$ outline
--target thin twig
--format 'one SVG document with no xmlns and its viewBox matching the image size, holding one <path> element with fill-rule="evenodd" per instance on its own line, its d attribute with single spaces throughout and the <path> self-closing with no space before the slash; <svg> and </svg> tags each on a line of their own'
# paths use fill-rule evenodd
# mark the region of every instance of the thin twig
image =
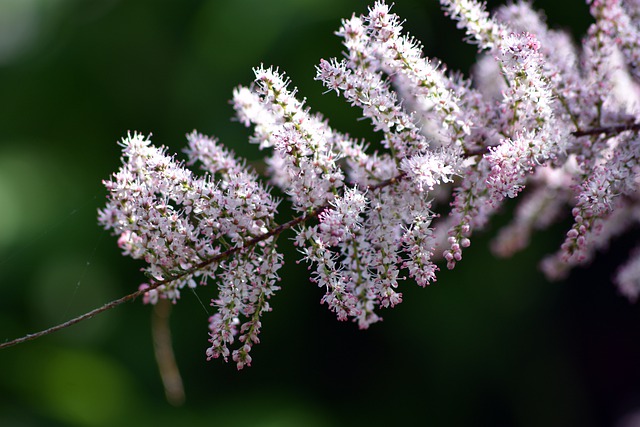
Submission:
<svg viewBox="0 0 640 427">
<path fill-rule="evenodd" d="M 602 134 L 609 135 L 621 133 L 627 131 L 632 131 L 636 132 L 640 131 L 640 123 L 629 123 L 631 124 L 626 124 L 602 127 L 583 130 L 578 130 L 572 133 L 575 137 L 579 137 L 593 135 L 598 135 Z"/>
<path fill-rule="evenodd" d="M 640 131 L 640 121 L 635 123 L 607 126 L 583 130 L 577 130 L 570 133 L 575 137 L 591 136 L 604 134 L 608 136 L 621 133 L 627 131 L 632 131 L 636 132 Z M 472 150 L 465 150 L 464 155 L 468 157 L 479 155 L 487 154 L 491 148 L 498 146 L 497 144 L 495 145 L 488 145 L 484 147 Z"/>
<path fill-rule="evenodd" d="M 137 298 L 149 290 L 149 288 L 134 292 L 119 299 L 110 302 L 102 306 L 75 318 L 63 323 L 39 332 L 31 334 L 0 344 L 0 349 L 9 347 L 33 340 L 71 326 L 82 321 L 93 317 L 96 315 L 129 301 Z M 158 286 L 163 283 L 159 283 Z"/>
<path fill-rule="evenodd" d="M 9 341 L 0 344 L 0 349 L 11 347 L 20 344 L 39 338 L 69 327 L 73 325 L 93 317 L 103 312 L 114 308 L 124 303 L 135 299 L 156 288 L 184 277 L 204 268 L 222 259 L 224 259 L 244 250 L 250 248 L 263 241 L 271 237 L 278 235 L 284 231 L 319 215 L 329 205 L 323 205 L 310 212 L 306 213 L 278 226 L 266 233 L 255 237 L 245 242 L 243 246 L 236 246 L 198 264 L 194 267 L 160 281 L 153 282 L 147 287 L 136 291 L 123 297 L 105 304 L 102 306 L 91 311 L 50 328 Z"/>
</svg>

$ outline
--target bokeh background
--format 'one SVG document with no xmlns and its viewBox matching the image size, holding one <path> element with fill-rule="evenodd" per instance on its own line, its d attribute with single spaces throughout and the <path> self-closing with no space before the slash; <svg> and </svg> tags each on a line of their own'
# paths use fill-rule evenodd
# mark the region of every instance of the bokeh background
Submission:
<svg viewBox="0 0 640 427">
<path fill-rule="evenodd" d="M 253 349 L 254 365 L 238 373 L 233 364 L 206 360 L 209 289 L 185 294 L 170 318 L 176 356 L 186 391 L 186 403 L 177 407 L 167 403 L 154 357 L 151 333 L 151 308 L 134 301 L 55 335 L 0 351 L 0 426 L 355 426 L 418 425 L 443 426 L 640 426 L 640 309 L 619 296 L 609 279 L 639 234 L 625 235 L 589 268 L 577 269 L 565 283 L 547 283 L 537 269 L 538 259 L 557 248 L 568 222 L 536 237 L 530 249 L 508 260 L 493 259 L 487 249 L 490 232 L 478 236 L 455 271 L 442 271 L 436 284 L 423 290 L 408 282 L 402 285 L 406 302 L 383 313 L 384 321 L 363 332 L 351 323 L 340 323 L 319 302 L 322 292 L 307 281 L 305 265 L 297 265 L 289 251 L 280 292 L 272 299 L 273 312 L 265 315 L 261 344 Z M 334 34 L 343 18 L 365 11 L 369 2 L 358 0 L 0 0 L 0 340 L 4 341 L 57 324 L 136 289 L 143 277 L 140 263 L 120 256 L 115 239 L 97 227 L 96 210 L 104 204 L 105 190 L 100 183 L 119 167 L 118 140 L 131 130 L 153 135 L 153 141 L 179 153 L 193 128 L 216 137 L 253 162 L 261 155 L 246 142 L 249 131 L 233 120 L 229 101 L 234 86 L 251 83 L 253 66 L 274 64 L 288 74 L 314 111 L 322 111 L 334 127 L 354 135 L 376 139 L 358 113 L 313 80 L 318 60 L 341 55 L 340 41 Z M 476 51 L 462 42 L 463 34 L 442 15 L 435 0 L 396 0 L 393 10 L 406 20 L 406 28 L 424 43 L 427 55 L 441 58 L 450 68 L 468 72 Z M 581 0 L 536 0 L 554 27 L 567 29 L 578 39 L 591 21 Z M 508 210 L 492 226 L 493 232 L 508 215 Z"/>
</svg>

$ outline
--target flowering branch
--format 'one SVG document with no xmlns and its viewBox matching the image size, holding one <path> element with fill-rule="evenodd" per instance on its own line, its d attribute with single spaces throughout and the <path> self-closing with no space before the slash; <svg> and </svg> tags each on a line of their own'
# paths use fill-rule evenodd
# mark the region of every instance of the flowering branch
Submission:
<svg viewBox="0 0 640 427">
<path fill-rule="evenodd" d="M 310 267 L 310 280 L 325 290 L 321 300 L 341 320 L 351 319 L 363 329 L 380 320 L 379 311 L 403 301 L 398 282 L 410 278 L 421 287 L 435 282 L 439 255 L 450 269 L 456 268 L 475 231 L 482 230 L 507 199 L 521 197 L 512 222 L 499 232 L 492 246 L 496 255 L 507 256 L 527 246 L 532 231 L 547 227 L 568 211 L 575 219 L 558 251 L 544 259 L 540 267 L 550 279 L 563 277 L 572 267 L 587 262 L 615 236 L 640 220 L 640 200 L 636 190 L 640 172 L 640 86 L 638 82 L 640 50 L 639 1 L 587 0 L 594 21 L 578 49 L 565 33 L 551 30 L 526 1 L 501 7 L 492 16 L 476 0 L 440 0 L 446 14 L 456 21 L 482 54 L 473 71 L 473 83 L 423 55 L 421 44 L 404 32 L 401 19 L 379 0 L 363 15 L 344 20 L 337 34 L 343 39 L 345 57 L 320 61 L 315 79 L 359 110 L 379 136 L 378 151 L 331 128 L 326 120 L 304 105 L 286 77 L 275 68 L 257 67 L 253 85 L 235 89 L 232 102 L 240 123 L 254 129 L 250 141 L 266 151 L 270 183 L 289 199 L 294 219 L 279 225 L 274 219 L 280 203 L 252 170 L 214 139 L 194 132 L 188 135 L 187 163 L 178 161 L 137 133 L 122 140 L 123 165 L 105 184 L 109 193 L 106 206 L 99 211 L 99 222 L 116 235 L 124 255 L 144 260 L 149 281 L 131 294 L 59 326 L 0 345 L 6 347 L 51 333 L 138 297 L 153 305 L 163 298 L 177 303 L 182 289 L 216 283 L 217 292 L 211 303 L 216 312 L 209 320 L 209 358 L 233 359 L 238 369 L 251 365 L 251 347 L 259 342 L 262 315 L 271 310 L 269 299 L 280 289 L 278 271 L 284 262 L 276 243 L 282 231 L 294 230 L 294 244 Z M 632 301 L 640 295 L 640 253 L 638 249 L 614 277 L 620 291 Z M 197 174 L 188 167 L 196 165 L 204 172 Z"/>
<path fill-rule="evenodd" d="M 191 269 L 155 282 L 138 290 L 116 300 L 110 301 L 102 306 L 50 328 L 15 339 L 0 344 L 0 349 L 11 347 L 20 344 L 37 339 L 74 325 L 125 303 L 135 300 L 151 291 L 187 276 L 207 267 L 211 264 L 230 257 L 236 253 L 249 248 L 296 226 L 318 216 L 323 211 L 328 208 L 328 205 L 324 205 L 308 213 L 303 214 L 290 220 L 259 236 L 247 241 L 244 247 L 237 247 L 231 248 L 209 259 L 202 262 Z M 370 188 L 371 191 L 376 190 L 393 184 L 404 177 L 399 175 Z"/>
</svg>

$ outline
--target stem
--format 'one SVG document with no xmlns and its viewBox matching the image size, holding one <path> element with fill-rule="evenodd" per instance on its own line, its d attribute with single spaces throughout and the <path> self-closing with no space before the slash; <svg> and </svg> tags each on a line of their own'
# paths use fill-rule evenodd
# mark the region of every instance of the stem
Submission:
<svg viewBox="0 0 640 427">
<path fill-rule="evenodd" d="M 327 203 L 276 227 L 264 234 L 255 237 L 249 240 L 242 246 L 232 247 L 217 255 L 198 264 L 194 267 L 160 281 L 154 282 L 147 287 L 136 291 L 77 317 L 71 319 L 65 322 L 41 331 L 34 333 L 9 341 L 0 344 L 0 349 L 11 347 L 20 344 L 45 336 L 91 318 L 101 313 L 114 308 L 124 303 L 135 299 L 143 295 L 149 291 L 193 273 L 208 266 L 213 263 L 226 258 L 250 248 L 263 241 L 271 237 L 276 236 L 287 230 L 307 221 L 312 218 L 316 217 L 323 211 L 329 207 Z M 370 191 L 382 188 L 393 184 L 404 178 L 404 173 L 369 187 Z"/>
<path fill-rule="evenodd" d="M 574 131 L 570 133 L 575 137 L 591 136 L 603 134 L 609 136 L 628 131 L 640 132 L 640 122 L 608 126 Z M 490 148 L 497 146 L 498 145 L 489 145 L 483 148 L 475 150 L 465 150 L 464 154 L 466 157 L 470 157 L 478 155 L 482 155 L 488 153 Z"/>
<path fill-rule="evenodd" d="M 94 316 L 138 297 L 142 295 L 150 289 L 149 287 L 132 293 L 121 298 L 110 302 L 102 306 L 75 318 L 63 323 L 36 333 L 26 335 L 20 338 L 0 344 L 0 349 L 9 347 L 36 339 L 41 337 L 66 328 L 87 319 L 94 317 Z M 154 284 L 153 288 L 154 288 L 165 282 Z"/>
<path fill-rule="evenodd" d="M 136 291 L 77 317 L 71 319 L 65 322 L 41 331 L 34 333 L 9 341 L 0 344 L 0 349 L 7 348 L 39 338 L 69 327 L 137 298 L 149 291 L 193 273 L 213 263 L 231 256 L 255 245 L 309 220 L 317 216 L 330 206 L 327 203 L 319 207 L 278 226 L 264 234 L 255 237 L 249 240 L 242 246 L 232 247 L 217 255 L 198 264 L 194 267 L 160 281 L 151 283 L 149 287 Z M 573 131 L 572 136 L 578 137 L 603 134 L 610 135 L 628 131 L 640 132 L 640 122 Z M 405 178 L 406 174 L 402 173 L 392 178 L 368 187 L 369 191 L 377 190 L 396 183 Z M 488 151 L 490 146 L 482 150 L 467 151 L 464 156 L 482 155 Z"/>
<path fill-rule="evenodd" d="M 640 131 L 640 122 L 635 122 L 637 123 L 632 123 L 619 125 L 600 127 L 590 129 L 582 130 L 578 130 L 571 133 L 576 137 L 580 137 L 584 136 L 605 134 L 606 135 L 618 134 L 627 131 L 632 131 L 636 132 Z"/>
<path fill-rule="evenodd" d="M 160 281 L 154 282 L 144 289 L 140 289 L 123 297 L 105 304 L 102 306 L 91 311 L 50 328 L 9 341 L 0 344 L 0 349 L 6 348 L 42 337 L 66 328 L 95 316 L 103 312 L 114 308 L 126 302 L 136 299 L 149 291 L 193 273 L 215 262 L 252 247 L 260 242 L 265 240 L 312 218 L 317 216 L 320 212 L 328 207 L 328 205 L 323 205 L 310 212 L 295 218 L 278 226 L 266 233 L 255 237 L 249 240 L 242 246 L 236 246 L 198 264 L 194 267 Z"/>
</svg>

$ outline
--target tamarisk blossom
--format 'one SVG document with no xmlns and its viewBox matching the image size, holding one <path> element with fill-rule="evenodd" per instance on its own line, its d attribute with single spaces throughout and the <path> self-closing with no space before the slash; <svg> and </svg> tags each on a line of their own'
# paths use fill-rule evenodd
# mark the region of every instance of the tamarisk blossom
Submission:
<svg viewBox="0 0 640 427">
<path fill-rule="evenodd" d="M 630 2 L 604 1 L 592 1 L 590 10 L 596 19 L 585 38 L 582 51 L 578 51 L 567 43 L 560 33 L 546 30 L 539 17 L 524 3 L 503 8 L 498 14 L 501 19 L 525 27 L 530 23 L 547 46 L 542 50 L 547 59 L 545 69 L 557 100 L 556 117 L 564 120 L 567 128 L 588 129 L 633 123 L 638 115 L 638 85 L 629 74 L 633 61 L 621 46 L 621 41 L 630 30 L 625 14 L 638 7 Z M 571 137 L 566 146 L 566 156 L 561 156 L 552 165 L 568 178 L 562 191 L 549 204 L 555 209 L 561 206 L 574 206 L 571 210 L 575 223 L 568 232 L 559 252 L 545 259 L 541 267 L 550 278 L 564 277 L 571 267 L 591 260 L 596 249 L 606 246 L 606 242 L 635 221 L 621 217 L 620 212 L 629 212 L 628 206 L 636 203 L 638 142 L 637 132 L 629 131 L 613 134 L 596 132 L 575 138 Z M 574 59 L 581 56 L 581 65 Z M 543 181 L 537 186 L 544 189 Z"/>
<path fill-rule="evenodd" d="M 449 71 L 437 60 L 424 57 L 421 44 L 404 31 L 401 20 L 384 1 L 377 1 L 365 14 L 344 20 L 338 32 L 345 47 L 344 57 L 319 61 L 315 79 L 363 113 L 380 140 L 359 142 L 332 128 L 321 115 L 310 111 L 284 74 L 274 67 L 256 67 L 254 84 L 234 90 L 232 102 L 239 122 L 254 129 L 250 141 L 266 152 L 271 188 L 214 139 L 195 133 L 188 135 L 187 164 L 180 163 L 137 133 L 123 139 L 123 167 L 105 184 L 109 192 L 107 206 L 99 212 L 99 222 L 118 236 L 124 254 L 148 263 L 145 302 L 156 303 L 160 297 L 178 301 L 182 289 L 216 282 L 218 292 L 211 298 L 215 311 L 209 322 L 211 347 L 207 351 L 208 358 L 233 359 L 239 369 L 251 364 L 251 347 L 259 341 L 263 313 L 270 310 L 269 298 L 278 290 L 278 273 L 283 261 L 276 247 L 276 238 L 287 229 L 295 231 L 293 241 L 310 271 L 311 281 L 324 290 L 321 300 L 341 320 L 350 319 L 363 329 L 380 320 L 380 308 L 394 307 L 403 300 L 398 284 L 409 277 L 422 287 L 436 281 L 436 254 L 441 252 L 448 268 L 455 268 L 475 232 L 484 228 L 507 200 L 525 194 L 510 223 L 499 233 L 492 248 L 504 257 L 527 246 L 532 231 L 547 227 L 569 212 L 575 220 L 558 252 L 543 260 L 542 268 L 550 278 L 558 278 L 593 255 L 640 219 L 638 194 L 639 117 L 638 57 L 640 10 L 636 1 L 588 0 L 594 20 L 579 50 L 565 33 L 550 29 L 527 1 L 501 7 L 492 15 L 475 0 L 440 0 L 445 13 L 457 21 L 481 55 L 470 80 Z M 640 249 L 615 276 L 622 293 L 634 301 L 640 293 Z M 280 225 L 274 220 L 278 203 L 271 191 L 287 196 L 294 218 Z M 186 167 L 197 163 L 204 173 L 197 176 Z"/>
<path fill-rule="evenodd" d="M 534 34 L 527 32 L 516 32 L 503 23 L 490 19 L 486 11 L 476 2 L 450 2 L 442 0 L 445 11 L 459 21 L 459 26 L 465 28 L 470 39 L 476 42 L 481 50 L 488 50 L 488 56 L 493 58 L 498 71 L 495 75 L 500 76 L 506 84 L 501 91 L 500 97 L 492 96 L 489 100 L 492 112 L 486 115 L 488 121 L 483 124 L 492 130 L 493 140 L 489 142 L 488 151 L 467 171 L 463 183 L 455 190 L 452 214 L 454 218 L 448 240 L 452 247 L 444 253 L 450 269 L 461 259 L 461 248 L 468 244 L 468 239 L 473 230 L 485 227 L 489 218 L 501 205 L 505 197 L 513 198 L 524 188 L 526 181 L 536 166 L 554 159 L 564 152 L 564 141 L 568 136 L 569 130 L 558 126 L 553 108 L 553 95 L 548 78 L 544 73 L 545 60 L 540 49 L 540 43 Z"/>
<path fill-rule="evenodd" d="M 311 114 L 294 96 L 295 92 L 287 89 L 288 82 L 276 70 L 257 68 L 255 86 L 235 90 L 234 105 L 243 123 L 256 126 L 252 140 L 264 148 L 273 147 L 272 165 L 277 164 L 280 170 L 273 182 L 289 195 L 293 205 L 300 209 L 319 206 L 318 224 L 301 224 L 297 229 L 296 244 L 313 271 L 311 280 L 327 291 L 322 299 L 341 321 L 352 317 L 362 329 L 381 319 L 375 310 L 378 306 L 389 307 L 401 302 L 401 295 L 397 290 L 401 263 L 420 259 L 410 276 L 418 275 L 421 269 L 428 272 L 428 278 L 421 281 L 423 285 L 434 279 L 435 265 L 430 261 L 433 249 L 427 225 L 418 229 L 427 234 L 421 244 L 406 251 L 406 261 L 402 254 L 406 246 L 403 235 L 419 215 L 422 225 L 432 217 L 429 200 L 425 196 L 426 190 L 443 181 L 450 181 L 454 169 L 442 157 L 434 158 L 432 163 L 424 162 L 423 166 L 407 163 L 405 173 L 398 167 L 406 157 L 394 158 L 388 154 L 366 154 L 363 145 L 356 144 L 347 137 L 331 129 L 320 116 Z M 424 149 L 427 140 L 416 129 L 409 116 L 395 102 L 386 82 L 380 81 L 365 97 L 379 104 L 368 111 L 380 130 L 386 132 L 388 149 L 398 152 L 416 151 L 416 159 L 429 155 Z M 356 172 L 350 176 L 357 179 L 353 187 L 342 190 L 345 176 L 337 166 L 338 159 L 344 159 Z M 311 203 L 300 203 L 304 194 L 318 194 Z M 425 253 L 418 253 L 416 247 L 421 248 Z M 402 174 L 409 179 L 397 179 Z"/>
<path fill-rule="evenodd" d="M 242 346 L 232 352 L 239 368 L 251 362 L 249 352 L 258 339 L 261 315 L 270 309 L 268 300 L 277 289 L 277 272 L 283 262 L 272 237 L 232 256 L 215 261 L 230 248 L 241 248 L 251 239 L 263 234 L 273 226 L 277 203 L 258 182 L 255 175 L 249 172 L 214 140 L 194 132 L 188 136 L 190 163 L 199 161 L 208 174 L 198 178 L 181 163 L 165 155 L 165 149 L 152 146 L 150 140 L 136 133 L 122 140 L 123 165 L 110 181 L 104 181 L 109 193 L 108 205 L 100 211 L 99 220 L 105 227 L 120 235 L 119 244 L 125 254 L 137 259 L 144 259 L 148 266 L 144 269 L 152 282 L 142 287 L 153 287 L 154 282 L 167 282 L 145 293 L 145 302 L 156 303 L 158 298 L 179 299 L 181 290 L 186 286 L 192 288 L 214 279 L 218 286 L 218 296 L 212 303 L 218 311 L 210 321 L 212 347 L 207 352 L 208 357 L 222 357 L 226 360 L 238 333 Z M 219 177 L 218 183 L 211 177 Z"/>
</svg>

